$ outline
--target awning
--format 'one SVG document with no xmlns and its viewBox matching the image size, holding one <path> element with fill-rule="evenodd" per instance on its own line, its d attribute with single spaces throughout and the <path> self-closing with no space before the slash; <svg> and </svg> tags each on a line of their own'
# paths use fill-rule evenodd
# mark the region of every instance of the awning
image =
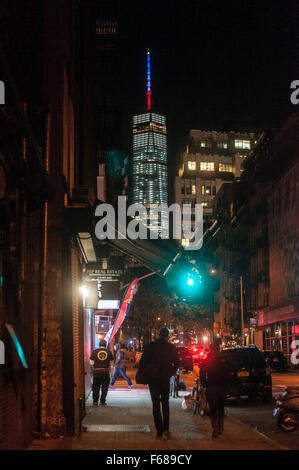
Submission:
<svg viewBox="0 0 299 470">
<path fill-rule="evenodd" d="M 128 238 L 105 239 L 105 243 L 113 247 L 119 251 L 137 260 L 144 266 L 162 276 L 177 256 L 179 251 L 177 244 L 174 240 L 150 239 L 150 234 L 146 240 L 140 239 L 135 240 Z M 87 264 L 102 259 L 102 251 L 105 250 L 105 244 L 103 244 L 95 237 L 95 227 L 94 208 L 90 206 L 85 207 L 70 207 L 65 209 L 65 223 L 76 239 L 79 247 Z"/>
</svg>

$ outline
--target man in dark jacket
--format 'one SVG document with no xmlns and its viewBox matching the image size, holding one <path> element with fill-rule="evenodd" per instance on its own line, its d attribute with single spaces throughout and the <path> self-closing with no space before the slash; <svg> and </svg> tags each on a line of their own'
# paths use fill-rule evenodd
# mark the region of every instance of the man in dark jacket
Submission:
<svg viewBox="0 0 299 470">
<path fill-rule="evenodd" d="M 227 391 L 227 387 L 229 379 L 229 370 L 223 355 L 220 351 L 218 342 L 211 343 L 210 353 L 200 369 L 200 382 L 203 387 L 206 388 L 206 394 L 210 409 L 210 417 L 213 430 L 212 437 L 216 438 L 223 433 L 224 413 L 224 403 Z"/>
<path fill-rule="evenodd" d="M 139 363 L 139 370 L 148 375 L 148 367 L 151 363 L 151 367 L 153 370 L 153 375 L 149 377 L 149 386 L 153 407 L 153 413 L 154 421 L 157 432 L 157 439 L 163 439 L 163 432 L 166 437 L 170 437 L 169 426 L 169 399 L 170 377 L 175 374 L 179 366 L 179 359 L 177 350 L 175 346 L 168 342 L 169 334 L 169 328 L 162 328 L 158 340 L 149 344 L 145 349 Z M 162 406 L 162 416 L 161 413 L 160 402 Z"/>
<path fill-rule="evenodd" d="M 131 389 L 133 384 L 129 377 L 127 375 L 125 369 L 126 360 L 124 358 L 124 354 L 122 350 L 121 352 L 121 348 L 119 343 L 116 343 L 114 346 L 115 353 L 114 372 L 111 382 L 110 386 L 113 387 L 117 377 L 119 374 L 124 377 L 128 384 L 128 388 Z"/>
<path fill-rule="evenodd" d="M 106 348 L 106 340 L 100 340 L 100 347 L 93 351 L 90 357 L 90 363 L 93 367 L 93 405 L 97 407 L 98 406 L 99 392 L 101 387 L 101 396 L 100 401 L 102 405 L 106 405 L 106 398 L 108 391 L 110 380 L 110 363 L 113 359 L 113 356 L 110 350 Z"/>
</svg>

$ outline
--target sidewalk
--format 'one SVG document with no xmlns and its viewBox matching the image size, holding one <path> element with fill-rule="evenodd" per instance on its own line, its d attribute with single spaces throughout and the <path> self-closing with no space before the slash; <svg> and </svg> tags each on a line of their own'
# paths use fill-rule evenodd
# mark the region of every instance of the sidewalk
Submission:
<svg viewBox="0 0 299 470">
<path fill-rule="evenodd" d="M 191 409 L 183 410 L 181 406 L 183 396 L 187 392 L 180 392 L 180 398 L 170 398 L 170 428 L 173 436 L 169 439 L 157 440 L 152 415 L 152 406 L 149 392 L 146 386 L 134 386 L 132 390 L 128 390 L 126 382 L 117 381 L 114 389 L 108 392 L 106 407 L 100 407 L 95 411 L 92 407 L 92 402 L 90 398 L 86 408 L 86 416 L 82 425 L 87 429 L 80 437 L 75 438 L 40 441 L 34 441 L 29 449 L 39 449 L 102 450 L 250 450 L 272 450 L 283 449 L 277 443 L 257 432 L 245 424 L 236 419 L 226 415 L 223 435 L 215 439 L 211 437 L 211 428 L 209 416 L 202 418 L 198 415 L 194 415 Z M 136 371 L 128 374 L 133 377 Z"/>
</svg>

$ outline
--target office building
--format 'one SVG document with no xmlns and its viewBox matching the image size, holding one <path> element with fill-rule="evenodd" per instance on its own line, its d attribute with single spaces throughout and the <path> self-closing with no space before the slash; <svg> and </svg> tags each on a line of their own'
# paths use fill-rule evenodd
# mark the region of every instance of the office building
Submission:
<svg viewBox="0 0 299 470">
<path fill-rule="evenodd" d="M 132 191 L 132 203 L 143 204 L 147 210 L 147 215 L 144 221 L 147 227 L 159 234 L 162 230 L 162 227 L 167 227 L 167 218 L 164 212 L 156 214 L 156 218 L 149 221 L 148 216 L 152 210 L 161 204 L 168 204 L 167 179 L 167 144 L 166 121 L 165 116 L 152 111 L 150 76 L 150 52 L 148 49 L 147 54 L 147 110 L 133 116 L 133 140 Z"/>
<path fill-rule="evenodd" d="M 185 149 L 181 156 L 181 165 L 178 175 L 175 180 L 175 201 L 179 204 L 202 204 L 203 208 L 204 228 L 206 228 L 213 222 L 213 208 L 212 201 L 224 182 L 239 181 L 242 170 L 242 163 L 255 144 L 257 138 L 254 133 L 225 132 L 191 130 L 186 140 Z M 182 239 L 182 245 L 188 245 L 188 240 Z"/>
</svg>

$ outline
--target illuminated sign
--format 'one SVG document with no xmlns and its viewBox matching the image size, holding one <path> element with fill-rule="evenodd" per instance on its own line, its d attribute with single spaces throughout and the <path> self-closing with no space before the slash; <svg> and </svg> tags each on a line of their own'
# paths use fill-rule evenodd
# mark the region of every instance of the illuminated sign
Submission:
<svg viewBox="0 0 299 470">
<path fill-rule="evenodd" d="M 6 322 L 6 327 L 12 339 L 12 340 L 22 364 L 25 368 L 28 368 L 28 365 L 25 357 L 24 352 L 20 343 L 15 332 L 13 326 L 7 323 Z"/>
<path fill-rule="evenodd" d="M 118 300 L 99 300 L 98 303 L 98 309 L 118 309 L 120 301 Z"/>
</svg>

